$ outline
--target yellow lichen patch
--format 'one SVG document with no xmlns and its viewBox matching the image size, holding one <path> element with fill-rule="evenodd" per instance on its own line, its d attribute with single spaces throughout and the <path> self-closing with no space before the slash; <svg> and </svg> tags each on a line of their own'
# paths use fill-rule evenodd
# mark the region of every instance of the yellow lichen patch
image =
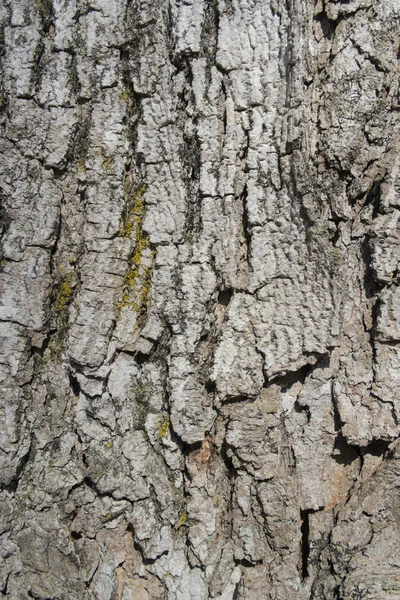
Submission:
<svg viewBox="0 0 400 600">
<path fill-rule="evenodd" d="M 155 253 L 150 247 L 148 239 L 141 239 L 136 246 L 133 255 L 129 261 L 129 267 L 124 278 L 122 299 L 117 304 L 117 309 L 120 310 L 126 306 L 131 306 L 138 314 L 143 308 L 147 308 L 149 304 L 151 275 Z M 143 255 L 146 250 L 146 263 L 143 265 Z"/>
<path fill-rule="evenodd" d="M 58 289 L 56 298 L 56 302 L 55 306 L 57 311 L 64 311 L 68 306 L 72 299 L 73 293 L 73 289 L 71 284 L 72 282 L 72 273 L 67 273 L 62 279 Z"/>
<path fill-rule="evenodd" d="M 62 334 L 57 332 L 50 340 L 48 346 L 48 358 L 53 361 L 59 361 L 61 358 L 64 351 L 64 342 L 62 336 Z M 45 356 L 46 358 L 46 353 Z"/>
<path fill-rule="evenodd" d="M 126 199 L 126 208 L 123 214 L 119 231 L 120 236 L 126 238 L 130 238 L 134 243 L 131 255 L 129 259 L 129 265 L 124 278 L 122 296 L 117 303 L 117 316 L 124 307 L 132 307 L 138 315 L 145 312 L 149 306 L 151 283 L 151 276 L 154 264 L 155 252 L 152 248 L 147 235 L 143 232 L 142 223 L 145 213 L 145 206 L 143 200 L 143 196 L 146 190 L 144 185 L 133 188 L 128 179 L 125 185 Z"/>
<path fill-rule="evenodd" d="M 335 247 L 331 249 L 330 257 L 330 261 L 332 274 L 337 275 L 340 271 L 344 263 L 344 260 L 343 255 L 340 249 L 336 247 Z"/>
<path fill-rule="evenodd" d="M 128 181 L 125 186 L 126 204 L 126 208 L 122 216 L 121 224 L 119 230 L 119 235 L 122 237 L 131 237 L 132 233 L 133 233 L 137 236 L 141 227 L 142 222 L 145 211 L 145 208 L 143 200 L 143 196 L 146 190 L 146 186 L 142 185 L 133 190 L 131 185 Z"/>
<path fill-rule="evenodd" d="M 181 514 L 178 520 L 175 525 L 175 528 L 178 529 L 182 526 L 186 524 L 188 519 L 187 514 L 186 512 L 185 512 Z"/>
<path fill-rule="evenodd" d="M 170 430 L 170 421 L 168 417 L 161 425 L 159 428 L 158 433 L 159 438 L 162 439 L 166 437 Z"/>
<path fill-rule="evenodd" d="M 128 103 L 131 97 L 131 94 L 129 90 L 125 88 L 125 89 L 122 90 L 120 94 L 120 98 L 123 102 Z"/>
<path fill-rule="evenodd" d="M 57 362 L 60 360 L 64 351 L 64 342 L 67 331 L 69 316 L 68 308 L 74 298 L 76 283 L 73 272 L 66 272 L 62 266 L 54 273 L 54 284 L 52 300 L 52 315 L 55 321 L 56 331 L 51 335 L 47 349 L 43 356 L 44 360 L 49 360 Z"/>
<path fill-rule="evenodd" d="M 112 158 L 109 157 L 105 155 L 103 155 L 103 159 L 102 164 L 103 169 L 108 172 L 112 170 L 113 164 Z"/>
</svg>

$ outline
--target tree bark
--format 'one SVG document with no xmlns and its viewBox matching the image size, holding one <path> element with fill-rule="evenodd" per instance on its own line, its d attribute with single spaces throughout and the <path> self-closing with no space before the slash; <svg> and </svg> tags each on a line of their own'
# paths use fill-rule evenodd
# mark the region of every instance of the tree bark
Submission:
<svg viewBox="0 0 400 600">
<path fill-rule="evenodd" d="M 400 598 L 400 500 L 399 495 L 400 341 L 400 132 L 399 105 L 400 4 L 395 0 L 4 0 L 1 8 L 1 137 L 0 474 L 0 593 L 8 600 L 316 600 Z"/>
</svg>

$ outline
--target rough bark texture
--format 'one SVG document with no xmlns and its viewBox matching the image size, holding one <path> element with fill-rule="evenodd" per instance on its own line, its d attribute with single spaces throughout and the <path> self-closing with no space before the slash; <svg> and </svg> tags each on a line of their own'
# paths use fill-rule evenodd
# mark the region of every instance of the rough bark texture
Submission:
<svg viewBox="0 0 400 600">
<path fill-rule="evenodd" d="M 1 44 L 1 339 L 0 451 L 2 488 L 0 503 L 0 591 L 8 600 L 215 600 L 400 599 L 399 421 L 400 417 L 400 186 L 399 51 L 400 3 L 394 0 L 4 0 L 0 6 Z"/>
</svg>

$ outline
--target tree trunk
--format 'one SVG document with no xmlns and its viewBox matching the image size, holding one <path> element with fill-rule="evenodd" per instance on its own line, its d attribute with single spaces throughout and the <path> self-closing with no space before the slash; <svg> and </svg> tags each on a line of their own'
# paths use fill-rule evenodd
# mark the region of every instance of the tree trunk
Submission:
<svg viewBox="0 0 400 600">
<path fill-rule="evenodd" d="M 4 0 L 0 12 L 2 33 L 1 124 L 1 396 L 0 594 L 10 600 L 221 600 L 400 599 L 400 503 L 399 491 L 400 348 L 400 236 L 399 1 L 391 0 Z"/>
</svg>

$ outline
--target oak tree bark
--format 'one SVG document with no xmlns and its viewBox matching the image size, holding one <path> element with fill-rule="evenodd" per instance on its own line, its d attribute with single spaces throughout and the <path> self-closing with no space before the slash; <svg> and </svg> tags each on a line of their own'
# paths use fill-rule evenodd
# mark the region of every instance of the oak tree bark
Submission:
<svg viewBox="0 0 400 600">
<path fill-rule="evenodd" d="M 4 0 L 1 6 L 1 136 L 0 471 L 0 594 L 9 600 L 275 600 L 400 598 L 400 501 L 399 497 L 400 339 L 400 130 L 399 109 L 400 4 L 395 0 Z"/>
</svg>

